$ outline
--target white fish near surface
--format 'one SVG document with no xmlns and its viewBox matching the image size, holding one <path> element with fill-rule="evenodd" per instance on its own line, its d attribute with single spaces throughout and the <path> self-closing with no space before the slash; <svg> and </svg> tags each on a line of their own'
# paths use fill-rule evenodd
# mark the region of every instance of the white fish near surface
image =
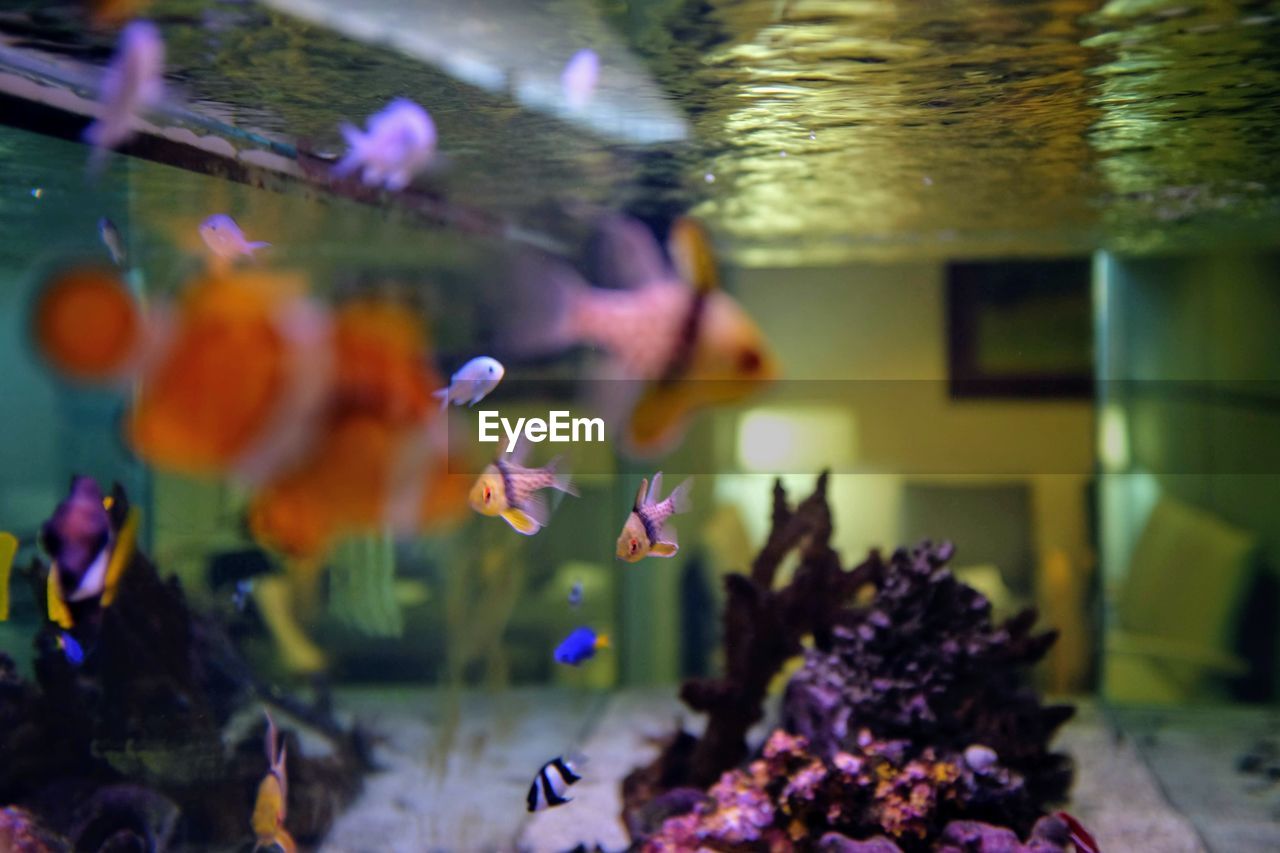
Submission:
<svg viewBox="0 0 1280 853">
<path fill-rule="evenodd" d="M 505 367 L 493 358 L 481 356 L 470 360 L 452 375 L 449 386 L 435 391 L 433 395 L 442 400 L 442 409 L 451 403 L 455 405 L 474 405 L 483 399 L 496 388 L 505 375 Z"/>
<path fill-rule="evenodd" d="M 358 171 L 365 186 L 381 186 L 393 192 L 407 187 L 414 177 L 429 166 L 435 158 L 437 138 L 435 125 L 427 111 L 417 104 L 406 99 L 395 99 L 385 108 L 368 119 L 367 130 L 363 131 L 346 123 L 340 128 L 348 146 L 348 154 L 334 167 L 334 175 L 344 177 Z"/>
<path fill-rule="evenodd" d="M 552 759 L 541 767 L 530 786 L 526 799 L 528 812 L 535 812 L 572 802 L 572 798 L 566 796 L 569 787 L 581 780 L 580 769 L 586 762 L 585 757 L 576 754 Z"/>
<path fill-rule="evenodd" d="M 216 214 L 207 218 L 199 227 L 199 233 L 205 244 L 215 256 L 229 260 L 247 256 L 252 257 L 257 250 L 271 246 L 266 242 L 249 242 L 237 223 L 227 214 Z"/>
<path fill-rule="evenodd" d="M 115 265 L 122 268 L 127 265 L 127 256 L 122 235 L 117 227 L 110 219 L 103 217 L 98 222 L 100 239 L 108 251 Z"/>
<path fill-rule="evenodd" d="M 563 69 L 561 76 L 561 86 L 563 95 L 570 110 L 577 112 L 585 108 L 593 97 L 599 80 L 600 64 L 599 56 L 593 50 L 583 49 L 574 54 Z"/>
<path fill-rule="evenodd" d="M 117 147 L 133 135 L 135 121 L 140 113 L 158 104 L 163 94 L 162 80 L 165 52 L 164 44 L 156 27 L 148 21 L 133 21 L 122 30 L 115 57 L 104 73 L 100 87 L 98 117 L 85 131 L 85 139 L 100 152 Z"/>
</svg>

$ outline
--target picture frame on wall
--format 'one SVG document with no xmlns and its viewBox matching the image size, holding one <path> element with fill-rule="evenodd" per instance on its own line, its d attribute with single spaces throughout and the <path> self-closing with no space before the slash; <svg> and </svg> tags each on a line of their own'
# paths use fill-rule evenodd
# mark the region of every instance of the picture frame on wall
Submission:
<svg viewBox="0 0 1280 853">
<path fill-rule="evenodd" d="M 948 371 L 950 396 L 963 399 L 1000 398 L 1091 398 L 1094 386 L 1093 321 L 1090 260 L 1083 258 L 1041 260 L 973 261 L 950 263 L 946 270 Z"/>
</svg>

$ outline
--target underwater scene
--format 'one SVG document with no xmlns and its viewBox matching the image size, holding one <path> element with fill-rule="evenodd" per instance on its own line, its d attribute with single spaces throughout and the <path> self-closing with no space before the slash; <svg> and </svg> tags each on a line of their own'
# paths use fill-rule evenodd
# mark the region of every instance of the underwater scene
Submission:
<svg viewBox="0 0 1280 853">
<path fill-rule="evenodd" d="M 450 853 L 1095 853 L 1280 851 L 1280 2 L 1244 0 L 4 0 L 0 24 L 0 853 Z"/>
</svg>

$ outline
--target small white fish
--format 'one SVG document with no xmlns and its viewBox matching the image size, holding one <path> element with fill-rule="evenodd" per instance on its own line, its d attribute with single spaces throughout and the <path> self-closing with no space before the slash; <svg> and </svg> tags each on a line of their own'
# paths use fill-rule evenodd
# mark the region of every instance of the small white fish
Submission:
<svg viewBox="0 0 1280 853">
<path fill-rule="evenodd" d="M 599 57 L 593 50 L 584 49 L 577 52 L 566 64 L 561 75 L 562 92 L 569 109 L 576 112 L 585 108 L 592 99 L 599 79 L 600 63 Z"/>
<path fill-rule="evenodd" d="M 123 269 L 127 264 L 127 256 L 122 235 L 115 224 L 108 218 L 102 217 L 98 224 L 101 241 L 107 249 L 115 265 Z"/>
<path fill-rule="evenodd" d="M 255 251 L 271 246 L 266 242 L 249 242 L 237 224 L 228 214 L 215 214 L 207 218 L 199 227 L 199 233 L 206 245 L 215 256 L 225 259 L 233 259 L 245 256 L 252 257 Z"/>
<path fill-rule="evenodd" d="M 659 500 L 662 484 L 662 472 L 658 472 L 653 476 L 652 487 L 647 479 L 642 480 L 631 511 L 616 544 L 616 556 L 628 562 L 637 562 L 647 556 L 673 557 L 679 549 L 674 530 L 665 523 L 674 514 L 687 511 L 691 506 L 689 495 L 692 481 L 687 479 L 677 486 L 666 499 Z"/>
<path fill-rule="evenodd" d="M 349 124 L 343 124 L 341 131 L 349 147 L 348 154 L 334 167 L 334 174 L 341 178 L 359 170 L 365 186 L 382 186 L 391 191 L 397 191 L 406 187 L 417 174 L 429 166 L 435 157 L 437 138 L 435 125 L 426 110 L 408 99 L 396 99 L 380 112 L 370 117 L 364 132 Z"/>
<path fill-rule="evenodd" d="M 433 395 L 442 400 L 441 409 L 446 408 L 451 402 L 455 405 L 473 405 L 485 398 L 503 379 L 505 372 L 503 365 L 495 359 L 481 356 L 470 360 L 452 375 L 449 386 L 435 391 Z"/>
<path fill-rule="evenodd" d="M 157 28 L 151 22 L 139 20 L 129 24 L 122 30 L 115 56 L 103 75 L 99 96 L 98 118 L 86 129 L 85 139 L 96 148 L 95 159 L 100 158 L 103 151 L 119 146 L 133 134 L 135 121 L 142 112 L 158 104 L 163 94 L 162 80 L 165 48 Z"/>
</svg>

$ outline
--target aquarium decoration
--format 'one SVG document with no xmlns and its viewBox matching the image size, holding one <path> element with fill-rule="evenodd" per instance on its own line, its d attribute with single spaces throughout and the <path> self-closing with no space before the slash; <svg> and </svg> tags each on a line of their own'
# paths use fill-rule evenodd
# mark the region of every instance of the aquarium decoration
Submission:
<svg viewBox="0 0 1280 853">
<path fill-rule="evenodd" d="M 318 842 L 343 808 L 353 800 L 370 765 L 364 733 L 334 722 L 322 703 L 314 706 L 257 681 L 218 621 L 190 609 L 177 579 L 162 579 L 152 562 L 136 548 L 121 552 L 130 507 L 119 485 L 104 502 L 90 479 L 75 478 L 70 496 L 43 527 L 42 544 L 58 566 L 36 559 L 24 570 L 39 603 L 50 598 L 64 568 L 95 554 L 126 554 L 111 594 L 79 596 L 87 587 L 81 582 L 61 612 L 57 606 L 36 633 L 35 683 L 21 679 L 12 660 L 0 652 L 0 839 L 0 850 L 165 850 L 177 838 L 190 845 L 236 845 L 251 841 L 250 816 L 255 790 L 268 768 L 263 752 L 264 707 L 273 707 L 280 718 L 288 756 L 290 832 L 303 843 Z"/>
<path fill-rule="evenodd" d="M 960 851 L 1053 851 L 1070 849 L 1071 827 L 1049 807 L 1065 799 L 1073 776 L 1070 759 L 1048 749 L 1053 733 L 1074 713 L 1070 706 L 1043 706 L 1025 679 L 1030 667 L 1046 653 L 1057 635 L 1035 632 L 1032 609 L 995 625 L 989 602 L 946 569 L 954 549 L 946 544 L 896 550 L 887 560 L 875 550 L 860 564 L 846 571 L 829 542 L 832 530 L 824 473 L 812 494 L 793 509 L 780 482 L 774 485 L 772 528 L 749 573 L 727 575 L 724 621 L 725 674 L 720 678 L 686 680 L 680 697 L 709 718 L 702 736 L 676 731 L 652 765 L 637 769 L 623 781 L 624 818 L 638 849 L 648 851 L 715 850 Z M 786 686 L 779 720 L 751 762 L 747 731 L 763 717 L 767 689 L 786 663 L 801 654 L 804 662 Z M 793 550 L 800 559 L 788 583 L 774 588 L 779 568 Z"/>
</svg>

